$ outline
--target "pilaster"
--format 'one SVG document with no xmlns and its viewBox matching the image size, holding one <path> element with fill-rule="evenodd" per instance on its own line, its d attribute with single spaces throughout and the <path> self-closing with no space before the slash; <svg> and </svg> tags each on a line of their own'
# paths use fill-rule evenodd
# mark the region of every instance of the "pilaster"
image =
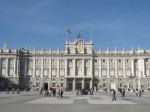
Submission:
<svg viewBox="0 0 150 112">
<path fill-rule="evenodd" d="M 40 77 L 43 77 L 43 58 L 41 58 L 41 72 Z"/>
<path fill-rule="evenodd" d="M 126 59 L 123 59 L 123 78 L 126 78 Z"/>
<path fill-rule="evenodd" d="M 134 76 L 135 76 L 135 72 L 134 63 L 134 59 L 131 59 L 131 75 Z"/>
<path fill-rule="evenodd" d="M 7 58 L 6 61 L 6 77 L 10 76 L 9 75 L 9 58 Z"/>
<path fill-rule="evenodd" d="M 84 82 L 85 82 L 83 77 L 82 82 L 82 89 L 84 89 Z"/>
<path fill-rule="evenodd" d="M 115 59 L 115 78 L 118 78 L 118 61 L 119 60 Z"/>
<path fill-rule="evenodd" d="M 75 77 L 73 80 L 73 91 L 75 91 Z"/>
<path fill-rule="evenodd" d="M 90 83 L 90 89 L 93 88 L 93 78 L 91 78 Z"/>
<path fill-rule="evenodd" d="M 36 66 L 35 62 L 35 58 L 33 58 L 33 73 L 32 77 L 35 77 L 35 64 Z"/>
<path fill-rule="evenodd" d="M 2 76 L 2 60 L 1 62 L 2 58 L 0 56 L 0 76 Z"/>
<path fill-rule="evenodd" d="M 73 62 L 73 68 L 74 70 L 73 69 L 74 73 L 73 76 L 76 76 L 76 59 L 74 59 Z"/>
<path fill-rule="evenodd" d="M 27 76 L 27 58 L 23 59 L 25 60 L 25 69 L 24 67 L 25 70 L 25 74 L 23 75 Z"/>
<path fill-rule="evenodd" d="M 84 78 L 85 74 L 85 66 L 84 62 L 85 62 L 83 58 L 82 63 L 82 75 Z"/>
<path fill-rule="evenodd" d="M 20 59 L 21 58 L 17 57 L 17 77 L 21 76 L 20 75 Z"/>
<path fill-rule="evenodd" d="M 65 59 L 65 78 L 68 74 L 68 59 Z"/>
<path fill-rule="evenodd" d="M 49 59 L 49 76 L 51 79 L 52 75 L 51 76 L 52 70 L 51 72 L 52 68 L 51 70 L 52 66 L 51 62 L 52 64 L 51 59 Z"/>
<path fill-rule="evenodd" d="M 17 74 L 16 73 L 17 61 L 15 57 L 14 62 L 14 72 L 13 77 L 16 77 Z"/>
<path fill-rule="evenodd" d="M 103 77 L 101 76 L 102 74 L 101 64 L 101 62 L 102 64 L 101 59 L 99 59 L 99 78 Z"/>
<path fill-rule="evenodd" d="M 107 78 L 110 78 L 110 62 L 109 61 L 111 60 L 107 59 Z"/>
<path fill-rule="evenodd" d="M 58 57 L 57 62 L 57 77 L 59 77 L 60 69 L 60 61 Z"/>
<path fill-rule="evenodd" d="M 90 76 L 93 77 L 93 59 L 91 59 L 90 62 Z"/>
</svg>

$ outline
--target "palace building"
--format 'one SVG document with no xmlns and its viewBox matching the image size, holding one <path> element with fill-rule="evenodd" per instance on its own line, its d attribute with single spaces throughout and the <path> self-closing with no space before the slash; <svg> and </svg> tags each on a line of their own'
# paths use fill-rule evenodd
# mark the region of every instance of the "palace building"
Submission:
<svg viewBox="0 0 150 112">
<path fill-rule="evenodd" d="M 139 89 L 150 90 L 150 50 L 141 50 L 141 49 L 126 51 L 124 49 L 120 51 L 116 49 L 113 51 L 106 50 L 106 51 L 99 49 L 96 51 L 93 50 L 93 45 L 92 41 L 86 42 L 82 39 L 80 35 L 78 35 L 77 39 L 72 42 L 66 41 L 65 46 L 66 46 L 64 51 L 59 50 L 53 51 L 55 50 L 29 50 L 22 48 L 13 50 L 8 48 L 7 44 L 4 44 L 2 49 L 0 49 L 0 89 L 13 88 L 18 88 L 22 89 L 29 88 L 32 90 L 38 90 L 42 88 L 47 89 L 51 87 L 57 88 L 62 87 L 69 91 L 74 91 L 77 89 L 89 89 L 93 88 L 95 90 L 102 90 L 107 88 L 108 90 L 113 89 L 123 88 L 128 89 Z"/>
</svg>

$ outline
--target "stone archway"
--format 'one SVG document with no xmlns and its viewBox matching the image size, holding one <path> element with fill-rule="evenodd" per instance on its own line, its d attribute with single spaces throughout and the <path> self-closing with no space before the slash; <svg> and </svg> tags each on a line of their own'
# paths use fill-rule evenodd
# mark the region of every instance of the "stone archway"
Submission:
<svg viewBox="0 0 150 112">
<path fill-rule="evenodd" d="M 115 89 L 116 91 L 116 84 L 114 79 L 113 79 L 111 80 L 110 81 L 110 90 Z"/>
</svg>

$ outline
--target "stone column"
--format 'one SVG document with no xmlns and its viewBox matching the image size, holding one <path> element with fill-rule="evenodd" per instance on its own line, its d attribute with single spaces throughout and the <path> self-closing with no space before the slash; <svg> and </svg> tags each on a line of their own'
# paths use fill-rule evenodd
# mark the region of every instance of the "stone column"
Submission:
<svg viewBox="0 0 150 112">
<path fill-rule="evenodd" d="M 93 78 L 91 78 L 90 83 L 90 89 L 93 88 Z"/>
<path fill-rule="evenodd" d="M 76 76 L 76 59 L 74 59 L 73 62 L 73 70 L 74 68 L 73 72 L 74 70 L 74 75 L 72 76 Z"/>
<path fill-rule="evenodd" d="M 142 64 L 141 59 L 138 59 L 139 68 L 138 81 L 137 79 L 138 89 L 141 89 L 141 85 L 140 81 L 142 69 L 141 65 L 142 67 Z"/>
<path fill-rule="evenodd" d="M 131 59 L 131 76 L 130 74 L 131 78 L 131 87 L 133 87 L 133 89 L 136 89 L 135 84 L 135 79 L 134 81 L 135 76 L 135 72 L 134 59 Z"/>
<path fill-rule="evenodd" d="M 64 78 L 64 89 L 68 88 L 67 87 L 67 78 Z"/>
<path fill-rule="evenodd" d="M 126 59 L 123 59 L 123 78 L 126 78 Z"/>
<path fill-rule="evenodd" d="M 118 61 L 119 60 L 115 59 L 115 78 L 118 78 Z"/>
<path fill-rule="evenodd" d="M 139 59 L 139 64 L 138 62 L 139 66 L 139 69 L 138 82 L 137 81 L 138 85 L 138 89 L 141 89 L 141 78 L 144 77 L 145 77 L 145 66 L 144 59 Z"/>
<path fill-rule="evenodd" d="M 102 76 L 102 72 L 101 65 L 101 59 L 99 59 L 99 78 L 103 77 Z"/>
<path fill-rule="evenodd" d="M 84 89 L 85 85 L 84 84 L 85 80 L 84 82 L 84 77 L 82 80 L 82 89 Z"/>
<path fill-rule="evenodd" d="M 40 77 L 43 77 L 43 58 L 41 58 L 41 73 Z"/>
<path fill-rule="evenodd" d="M 134 65 L 134 59 L 132 59 L 131 62 L 131 75 L 134 76 L 135 76 L 135 71 L 134 68 L 135 70 Z"/>
<path fill-rule="evenodd" d="M 75 77 L 73 80 L 73 91 L 75 91 L 75 85 L 76 81 L 75 83 Z"/>
<path fill-rule="evenodd" d="M 90 63 L 90 76 L 93 77 L 93 60 L 91 58 Z"/>
<path fill-rule="evenodd" d="M 141 60 L 141 68 L 142 72 L 141 73 L 141 77 L 145 77 L 145 59 L 143 57 Z"/>
<path fill-rule="evenodd" d="M 52 68 L 51 63 L 51 59 L 49 59 L 49 76 L 47 77 L 51 78 L 52 77 L 51 74 L 52 73 L 51 68 Z"/>
<path fill-rule="evenodd" d="M 16 69 L 17 65 L 16 58 L 14 60 L 14 72 L 13 77 L 16 77 Z"/>
<path fill-rule="evenodd" d="M 2 58 L 0 56 L 0 76 L 2 76 L 2 60 L 1 62 Z"/>
<path fill-rule="evenodd" d="M 60 60 L 58 58 L 57 61 L 57 77 L 59 77 L 60 70 L 60 66 L 59 68 L 60 64 Z"/>
<path fill-rule="evenodd" d="M 35 66 L 36 66 L 35 62 L 35 58 L 33 58 L 33 73 L 32 77 L 35 77 Z"/>
<path fill-rule="evenodd" d="M 107 59 L 107 78 L 110 78 L 110 66 L 109 68 L 110 64 L 109 65 L 110 62 L 109 61 L 111 60 Z"/>
<path fill-rule="evenodd" d="M 19 77 L 20 73 L 20 58 L 18 56 L 17 61 L 17 77 Z"/>
<path fill-rule="evenodd" d="M 82 75 L 84 78 L 85 74 L 85 66 L 84 62 L 85 62 L 83 58 L 82 63 Z"/>
<path fill-rule="evenodd" d="M 9 58 L 7 58 L 6 61 L 6 77 L 10 76 L 9 75 Z"/>
<path fill-rule="evenodd" d="M 65 78 L 68 74 L 68 59 L 66 59 L 65 62 Z"/>
<path fill-rule="evenodd" d="M 25 71 L 25 74 L 23 75 L 27 76 L 27 58 L 24 59 L 25 63 L 25 69 L 24 67 Z"/>
</svg>

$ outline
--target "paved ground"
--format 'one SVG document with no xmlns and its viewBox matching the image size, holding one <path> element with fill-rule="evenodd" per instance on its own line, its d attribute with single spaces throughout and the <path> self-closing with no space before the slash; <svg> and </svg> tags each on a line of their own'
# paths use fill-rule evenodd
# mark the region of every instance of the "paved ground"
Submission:
<svg viewBox="0 0 150 112">
<path fill-rule="evenodd" d="M 134 93 L 130 93 L 126 92 L 126 97 L 121 97 L 121 94 L 117 93 L 117 101 L 110 101 L 112 100 L 111 93 L 98 92 L 93 95 L 83 95 L 76 96 L 75 93 L 71 92 L 65 92 L 63 98 L 53 97 L 48 97 L 40 96 L 39 93 L 35 92 L 21 92 L 21 94 L 11 94 L 13 93 L 7 94 L 1 91 L 0 96 L 0 112 L 78 112 L 105 112 L 117 112 L 115 111 L 124 112 L 142 112 L 140 111 L 149 112 L 150 110 L 150 92 L 143 92 L 145 93 L 141 96 L 143 97 L 136 97 Z"/>
</svg>

